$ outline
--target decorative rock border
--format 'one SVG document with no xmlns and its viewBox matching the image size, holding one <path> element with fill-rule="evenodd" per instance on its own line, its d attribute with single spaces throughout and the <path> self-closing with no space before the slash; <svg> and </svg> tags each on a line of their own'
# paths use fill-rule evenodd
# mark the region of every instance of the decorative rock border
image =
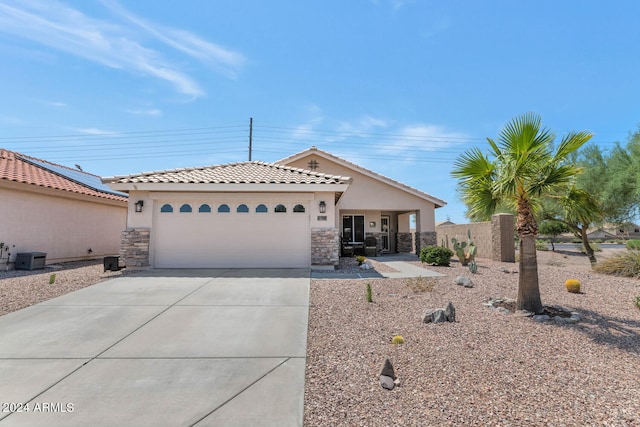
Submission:
<svg viewBox="0 0 640 427">
<path fill-rule="evenodd" d="M 553 306 L 545 306 L 546 311 L 555 313 L 554 315 L 546 314 L 537 315 L 531 312 L 523 310 L 516 310 L 515 315 L 519 317 L 529 317 L 538 322 L 549 322 L 553 321 L 557 324 L 575 324 L 582 320 L 581 315 L 577 312 L 569 310 L 557 305 Z M 499 304 L 515 304 L 515 300 L 512 299 L 492 297 L 482 304 L 492 309 L 506 314 L 510 314 L 513 312 Z"/>
</svg>

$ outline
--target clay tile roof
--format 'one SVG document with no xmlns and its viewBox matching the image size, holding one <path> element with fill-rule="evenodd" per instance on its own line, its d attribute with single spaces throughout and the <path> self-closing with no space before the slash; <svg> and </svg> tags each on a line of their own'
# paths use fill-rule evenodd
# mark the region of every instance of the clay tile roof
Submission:
<svg viewBox="0 0 640 427">
<path fill-rule="evenodd" d="M 60 190 L 112 200 L 127 201 L 127 196 L 109 189 L 101 183 L 100 177 L 78 170 L 0 148 L 0 179 L 42 187 Z"/>
<path fill-rule="evenodd" d="M 236 184 L 258 184 L 262 183 L 269 184 L 342 184 L 350 182 L 350 178 L 325 174 L 276 164 L 256 161 L 250 161 L 203 167 L 150 172 L 134 175 L 104 178 L 102 182 L 115 183 L 177 183 Z"/>
</svg>

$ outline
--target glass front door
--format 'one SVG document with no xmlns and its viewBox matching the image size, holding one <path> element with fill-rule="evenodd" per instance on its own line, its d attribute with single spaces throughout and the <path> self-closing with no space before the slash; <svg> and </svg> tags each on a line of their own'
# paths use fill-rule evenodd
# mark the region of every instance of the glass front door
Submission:
<svg viewBox="0 0 640 427">
<path fill-rule="evenodd" d="M 348 240 L 349 243 L 364 243 L 365 238 L 364 215 L 343 215 L 342 235 L 344 240 Z"/>
</svg>

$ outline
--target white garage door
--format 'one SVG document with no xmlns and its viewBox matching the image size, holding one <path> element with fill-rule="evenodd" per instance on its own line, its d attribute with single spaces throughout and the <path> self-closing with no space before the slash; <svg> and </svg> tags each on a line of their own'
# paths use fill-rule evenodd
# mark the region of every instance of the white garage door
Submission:
<svg viewBox="0 0 640 427">
<path fill-rule="evenodd" d="M 152 235 L 154 251 L 154 267 L 159 268 L 308 268 L 310 264 L 310 219 L 307 206 L 303 203 L 278 203 L 240 202 L 236 203 L 212 202 L 169 202 L 156 202 Z"/>
</svg>

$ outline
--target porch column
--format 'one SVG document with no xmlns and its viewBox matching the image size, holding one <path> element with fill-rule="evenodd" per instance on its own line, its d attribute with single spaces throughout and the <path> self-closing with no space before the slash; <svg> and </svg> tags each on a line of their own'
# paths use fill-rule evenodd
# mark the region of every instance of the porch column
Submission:
<svg viewBox="0 0 640 427">
<path fill-rule="evenodd" d="M 398 214 L 398 229 L 396 241 L 397 248 L 397 252 L 401 253 L 402 252 L 412 252 L 413 248 L 413 237 L 411 231 L 410 217 L 412 213 Z"/>
<path fill-rule="evenodd" d="M 311 233 L 311 262 L 312 266 L 335 266 L 339 264 L 340 242 L 340 232 L 338 228 L 312 228 Z"/>
<path fill-rule="evenodd" d="M 428 218 L 421 218 L 421 211 L 417 210 L 415 213 L 416 217 L 416 228 L 414 240 L 415 244 L 415 252 L 418 256 L 422 248 L 428 246 L 433 245 L 437 245 L 437 235 L 435 230 L 431 231 L 426 231 L 427 226 L 423 224 L 423 220 L 428 222 Z"/>
</svg>

